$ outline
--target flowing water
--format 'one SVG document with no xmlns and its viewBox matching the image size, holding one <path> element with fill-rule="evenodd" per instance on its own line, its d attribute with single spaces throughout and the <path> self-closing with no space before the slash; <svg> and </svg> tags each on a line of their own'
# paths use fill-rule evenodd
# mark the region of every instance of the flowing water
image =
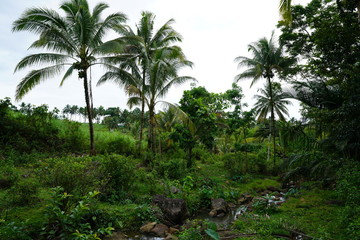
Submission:
<svg viewBox="0 0 360 240">
<path fill-rule="evenodd" d="M 240 216 L 245 213 L 248 209 L 249 208 L 245 205 L 241 205 L 230 209 L 229 213 L 223 216 L 219 217 L 210 217 L 209 214 L 209 210 L 204 210 L 199 212 L 199 214 L 194 218 L 205 220 L 209 222 L 212 222 L 216 224 L 218 229 L 228 229 L 230 228 L 232 223 Z M 279 205 L 286 201 L 285 200 L 284 193 L 281 193 L 281 197 L 276 198 L 275 196 L 271 196 L 267 195 L 264 197 L 267 199 L 269 206 L 270 204 L 275 205 Z M 155 237 L 143 235 L 139 235 L 132 237 L 128 238 L 128 240 L 164 240 L 164 238 L 159 237 Z M 301 236 L 300 235 L 297 239 L 302 240 Z"/>
</svg>

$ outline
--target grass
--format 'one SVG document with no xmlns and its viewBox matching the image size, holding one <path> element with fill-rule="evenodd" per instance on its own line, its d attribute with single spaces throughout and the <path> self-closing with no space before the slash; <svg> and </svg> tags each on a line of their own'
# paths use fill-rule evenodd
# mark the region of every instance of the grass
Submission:
<svg viewBox="0 0 360 240">
<path fill-rule="evenodd" d="M 234 228 L 242 233 L 253 234 L 257 234 L 248 239 L 278 239 L 273 235 L 281 234 L 290 235 L 294 232 L 302 233 L 317 239 L 327 240 L 336 239 L 347 239 L 342 232 L 340 221 L 338 215 L 342 207 L 330 203 L 334 200 L 333 193 L 329 190 L 320 190 L 305 191 L 301 191 L 301 193 L 293 197 L 290 197 L 285 203 L 281 205 L 276 213 L 269 215 L 258 215 L 250 212 L 240 217 L 234 224 Z"/>
</svg>

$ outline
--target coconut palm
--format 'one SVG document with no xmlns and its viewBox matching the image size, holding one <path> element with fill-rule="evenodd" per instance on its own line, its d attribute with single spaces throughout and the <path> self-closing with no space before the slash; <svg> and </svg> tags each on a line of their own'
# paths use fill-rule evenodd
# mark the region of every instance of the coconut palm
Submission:
<svg viewBox="0 0 360 240">
<path fill-rule="evenodd" d="M 150 66 L 154 61 L 154 53 L 160 49 L 171 48 L 175 42 L 181 42 L 181 37 L 171 26 L 174 22 L 173 18 L 168 21 L 157 30 L 154 30 L 155 15 L 150 12 L 142 12 L 142 16 L 134 31 L 129 27 L 117 29 L 121 36 L 118 40 L 123 44 L 123 52 L 115 58 L 109 58 L 111 63 L 121 63 L 118 68 L 110 67 L 108 73 L 101 78 L 99 85 L 109 80 L 113 80 L 118 84 L 122 86 L 133 86 L 132 89 L 136 88 L 137 93 L 141 98 L 141 111 L 140 126 L 139 147 L 141 147 L 141 142 L 143 138 L 144 117 L 145 107 L 145 90 L 149 76 Z M 124 71 L 124 69 L 129 71 L 132 76 L 128 76 Z"/>
<path fill-rule="evenodd" d="M 147 74 L 150 68 L 150 65 L 153 60 L 153 56 L 156 50 L 166 47 L 168 47 L 172 44 L 181 41 L 181 37 L 171 26 L 174 22 L 173 18 L 169 20 L 156 31 L 154 31 L 154 25 L 155 15 L 150 12 L 142 12 L 142 17 L 139 23 L 136 27 L 136 35 L 130 28 L 123 32 L 125 41 L 129 43 L 126 48 L 135 58 L 137 65 L 131 68 L 133 73 L 137 73 L 136 75 L 140 77 L 138 83 L 139 87 L 138 88 L 141 92 L 145 92 Z M 141 103 L 140 139 L 139 142 L 142 142 L 142 131 L 144 123 L 145 94 L 141 94 L 142 98 Z"/>
<path fill-rule="evenodd" d="M 20 18 L 13 23 L 13 31 L 29 31 L 39 35 L 39 38 L 29 48 L 39 48 L 47 50 L 46 52 L 34 54 L 27 56 L 20 61 L 14 70 L 16 71 L 36 65 L 44 65 L 45 67 L 32 71 L 23 78 L 18 85 L 16 91 L 16 99 L 19 100 L 34 87 L 43 81 L 61 73 L 64 68 L 67 68 L 60 85 L 71 76 L 75 69 L 78 73 L 78 78 L 83 80 L 87 114 L 89 123 L 90 139 L 90 152 L 95 154 L 93 125 L 92 118 L 92 109 L 91 78 L 88 74 L 89 69 L 94 65 L 102 62 L 101 58 L 107 53 L 114 49 L 114 44 L 108 44 L 103 42 L 103 38 L 106 32 L 117 27 L 126 20 L 126 16 L 120 12 L 108 15 L 103 21 L 100 17 L 103 11 L 110 6 L 101 2 L 95 6 L 91 12 L 87 0 L 69 0 L 62 3 L 60 7 L 66 16 L 62 16 L 54 10 L 43 8 L 33 8 L 26 10 Z"/>
<path fill-rule="evenodd" d="M 267 83 L 264 89 L 259 89 L 261 94 L 253 97 L 257 99 L 257 101 L 254 106 L 255 113 L 257 117 L 258 121 L 265 120 L 269 113 L 271 118 L 271 134 L 273 138 L 274 162 L 275 166 L 275 147 L 276 149 L 275 140 L 275 119 L 274 112 L 280 120 L 285 121 L 285 115 L 289 116 L 287 107 L 285 106 L 292 103 L 287 99 L 291 98 L 291 95 L 282 91 L 280 84 L 275 82 L 271 82 Z"/>
<path fill-rule="evenodd" d="M 261 121 L 266 119 L 269 113 L 271 114 L 273 109 L 276 114 L 281 121 L 285 121 L 285 115 L 289 116 L 288 110 L 286 106 L 292 103 L 287 99 L 291 98 L 291 95 L 285 92 L 283 92 L 280 84 L 276 82 L 271 82 L 272 88 L 267 83 L 264 89 L 259 89 L 261 94 L 254 95 L 257 101 L 254 106 L 255 111 L 257 118 L 257 120 Z M 272 89 L 272 91 L 269 90 Z"/>
<path fill-rule="evenodd" d="M 273 37 L 273 33 L 270 39 L 263 38 L 258 41 L 254 43 L 249 45 L 249 51 L 252 53 L 253 57 L 251 58 L 240 56 L 235 59 L 236 62 L 238 62 L 238 67 L 248 67 L 245 71 L 239 74 L 235 77 L 235 81 L 237 82 L 244 79 L 252 78 L 251 86 L 261 79 L 261 78 L 265 78 L 267 84 L 266 91 L 268 91 L 269 102 L 274 102 L 273 95 L 274 97 L 272 86 L 273 88 L 272 79 L 276 74 L 284 70 L 290 66 L 293 62 L 284 56 L 283 53 L 282 46 L 277 46 L 274 41 Z M 275 150 L 275 112 L 274 105 L 270 105 L 270 113 L 271 123 L 270 127 L 273 138 L 274 146 Z M 275 155 L 274 160 L 275 162 Z"/>
<path fill-rule="evenodd" d="M 279 7 L 279 11 L 284 22 L 288 24 L 291 23 L 292 19 L 291 6 L 291 0 L 280 0 Z"/>
<path fill-rule="evenodd" d="M 194 78 L 187 76 L 178 76 L 178 71 L 184 67 L 192 66 L 192 62 L 188 61 L 179 47 L 169 47 L 160 49 L 155 52 L 149 67 L 148 75 L 146 80 L 146 84 L 143 91 L 136 86 L 128 86 L 128 92 L 130 97 L 128 103 L 130 106 L 137 105 L 144 101 L 149 110 L 149 123 L 148 148 L 155 152 L 156 135 L 155 130 L 156 123 L 155 114 L 155 108 L 158 103 L 170 104 L 160 99 L 162 99 L 166 95 L 171 87 L 180 85 L 188 81 L 195 80 Z"/>
</svg>

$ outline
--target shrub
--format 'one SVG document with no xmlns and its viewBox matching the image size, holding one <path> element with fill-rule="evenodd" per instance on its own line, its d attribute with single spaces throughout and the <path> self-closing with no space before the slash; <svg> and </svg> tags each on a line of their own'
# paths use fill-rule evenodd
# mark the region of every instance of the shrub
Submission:
<svg viewBox="0 0 360 240">
<path fill-rule="evenodd" d="M 186 174 L 186 161 L 183 159 L 178 158 L 174 158 L 172 159 L 164 159 L 158 160 L 153 164 L 155 164 L 155 168 L 159 175 L 166 178 L 173 179 L 179 179 L 183 178 Z"/>
<path fill-rule="evenodd" d="M 96 146 L 98 152 L 103 154 L 104 153 L 121 154 L 128 155 L 132 155 L 135 153 L 136 149 L 136 141 L 131 137 L 127 135 L 123 134 L 119 132 L 97 132 L 95 136 Z"/>
<path fill-rule="evenodd" d="M 222 159 L 224 163 L 224 167 L 228 170 L 231 176 L 236 176 L 241 175 L 245 173 L 245 161 L 244 154 L 240 153 L 229 153 L 223 155 Z"/>
<path fill-rule="evenodd" d="M 100 176 L 104 179 L 101 190 L 103 194 L 107 196 L 107 197 L 111 196 L 115 200 L 122 200 L 126 198 L 130 191 L 135 180 L 135 165 L 133 162 L 132 158 L 119 155 L 109 155 L 102 158 L 101 162 L 100 169 Z"/>
<path fill-rule="evenodd" d="M 106 223 L 110 222 L 113 227 L 120 230 L 133 231 L 138 231 L 139 229 L 144 223 L 158 221 L 155 215 L 157 210 L 153 207 L 147 204 L 138 205 L 130 203 L 125 203 L 127 204 L 115 205 L 105 204 L 101 204 L 96 212 L 96 217 L 97 221 L 103 225 Z"/>
<path fill-rule="evenodd" d="M 19 171 L 14 167 L 9 165 L 5 165 L 0 168 L 0 189 L 5 189 L 9 188 L 14 185 L 14 184 L 19 178 Z"/>
<path fill-rule="evenodd" d="M 337 192 L 340 199 L 345 202 L 345 206 L 341 213 L 342 222 L 349 238 L 350 239 L 360 239 L 360 208 L 359 204 L 360 200 L 360 163 L 356 162 L 348 162 L 338 171 L 338 175 L 339 179 L 337 187 Z"/>
<path fill-rule="evenodd" d="M 77 195 L 83 195 L 90 191 L 94 189 L 99 189 L 100 182 L 98 176 L 98 161 L 93 161 L 93 159 L 89 157 L 64 157 L 60 158 L 50 158 L 40 162 L 37 169 L 37 173 L 41 179 L 43 179 L 44 183 L 51 187 L 55 187 L 59 186 L 63 188 L 65 192 Z"/>
<path fill-rule="evenodd" d="M 39 181 L 36 178 L 32 177 L 23 177 L 18 180 L 8 191 L 9 196 L 11 196 L 11 202 L 14 204 L 22 206 L 27 205 L 34 203 L 37 199 L 37 195 L 40 185 Z"/>
<path fill-rule="evenodd" d="M 91 192 L 81 198 L 81 200 L 75 203 L 71 201 L 72 195 L 64 193 L 62 188 L 58 187 L 51 190 L 53 190 L 46 209 L 45 214 L 47 219 L 42 230 L 41 235 L 47 239 L 100 239 L 99 237 L 107 234 L 111 234 L 113 228 L 109 226 L 105 228 L 96 226 L 94 222 L 94 212 L 95 198 L 100 192 Z"/>
<path fill-rule="evenodd" d="M 63 145 L 64 149 L 71 152 L 78 151 L 82 151 L 86 149 L 85 143 L 86 141 L 85 135 L 81 128 L 81 123 L 67 120 L 63 120 L 64 125 L 63 134 L 64 143 Z"/>
</svg>

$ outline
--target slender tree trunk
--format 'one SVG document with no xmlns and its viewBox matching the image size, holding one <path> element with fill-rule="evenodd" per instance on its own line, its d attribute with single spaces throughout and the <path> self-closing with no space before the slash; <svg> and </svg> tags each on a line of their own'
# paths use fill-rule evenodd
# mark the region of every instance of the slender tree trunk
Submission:
<svg viewBox="0 0 360 240">
<path fill-rule="evenodd" d="M 275 123 L 274 108 L 273 95 L 272 88 L 272 84 L 270 78 L 271 77 L 268 77 L 269 91 L 270 95 L 271 113 L 271 123 L 270 127 L 271 133 L 273 140 L 273 163 L 275 168 L 276 161 L 275 150 L 276 150 L 275 127 Z"/>
<path fill-rule="evenodd" d="M 248 171 L 248 161 L 249 163 L 248 156 L 248 151 L 246 148 L 245 157 L 245 170 L 247 174 Z M 243 130 L 243 131 L 245 146 L 247 147 L 246 132 L 246 128 L 244 125 Z"/>
<path fill-rule="evenodd" d="M 88 71 L 84 70 L 84 75 L 83 79 L 84 83 L 84 87 L 86 106 L 88 119 L 89 123 L 90 139 L 90 153 L 91 155 L 95 155 L 94 135 L 94 132 L 92 118 L 92 112 L 90 100 L 89 89 L 87 76 L 87 72 Z"/>
<path fill-rule="evenodd" d="M 152 103 L 150 103 L 149 110 L 149 133 L 148 138 L 149 146 L 148 146 L 150 150 L 151 150 L 154 154 L 156 150 L 155 133 L 155 116 L 154 107 Z"/>
<path fill-rule="evenodd" d="M 139 155 L 141 152 L 141 147 L 143 136 L 144 120 L 145 102 L 144 90 L 145 88 L 145 70 L 143 69 L 142 85 L 141 94 L 141 110 L 140 123 L 140 127 L 139 140 L 138 147 Z"/>
</svg>

